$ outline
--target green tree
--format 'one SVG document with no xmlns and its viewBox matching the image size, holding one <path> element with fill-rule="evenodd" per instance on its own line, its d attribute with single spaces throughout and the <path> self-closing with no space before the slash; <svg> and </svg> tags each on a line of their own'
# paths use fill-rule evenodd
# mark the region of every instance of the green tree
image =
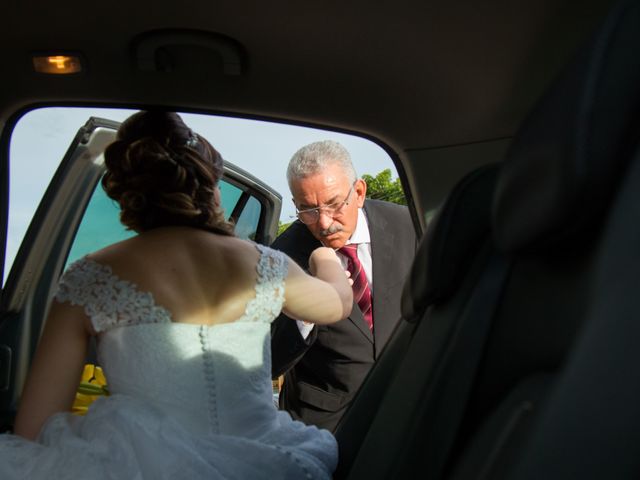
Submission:
<svg viewBox="0 0 640 480">
<path fill-rule="evenodd" d="M 284 223 L 280 221 L 278 226 L 278 230 L 277 234 L 278 236 L 286 230 L 293 222 Z"/>
<path fill-rule="evenodd" d="M 383 200 L 403 205 L 406 205 L 407 203 L 399 178 L 393 181 L 392 180 L 392 174 L 390 169 L 385 169 L 376 175 L 375 177 L 364 173 L 361 178 L 367 183 L 367 197 L 373 199 Z"/>
</svg>

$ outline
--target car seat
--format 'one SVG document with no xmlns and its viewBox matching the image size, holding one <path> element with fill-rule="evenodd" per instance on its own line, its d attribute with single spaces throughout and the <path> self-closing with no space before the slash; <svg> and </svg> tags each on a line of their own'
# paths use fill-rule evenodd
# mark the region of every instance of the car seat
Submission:
<svg viewBox="0 0 640 480">
<path fill-rule="evenodd" d="M 476 322 L 468 328 L 468 322 L 474 320 L 477 312 L 482 309 L 490 319 L 496 302 L 492 292 L 498 292 L 509 264 L 495 254 L 490 237 L 491 201 L 498 169 L 494 164 L 470 173 L 452 191 L 433 219 L 418 248 L 402 299 L 403 317 L 379 360 L 374 366 L 357 396 L 335 431 L 340 449 L 340 462 L 334 478 L 364 478 L 370 474 L 378 478 L 392 478 L 393 462 L 412 435 L 422 436 L 419 418 L 430 418 L 429 411 L 448 395 L 434 396 L 431 392 L 443 392 L 452 368 L 469 369 L 468 356 L 461 356 L 462 363 L 452 365 L 452 357 L 463 354 L 467 344 L 475 341 Z M 374 461 L 368 460 L 370 454 L 385 456 Z M 454 391 L 454 400 L 464 398 L 460 391 Z M 483 286 L 479 287 L 481 277 L 485 278 Z M 421 438 L 419 444 L 425 443 L 427 439 Z M 435 403 L 426 400 L 431 397 Z"/>
<path fill-rule="evenodd" d="M 498 173 L 494 189 L 487 180 L 481 197 L 474 197 L 474 183 L 491 176 L 491 167 L 464 179 L 447 200 L 420 247 L 403 297 L 403 320 L 336 432 L 342 454 L 336 478 L 426 478 L 430 479 L 539 478 L 626 478 L 637 474 L 640 461 L 640 409 L 640 376 L 635 374 L 640 307 L 635 290 L 640 284 L 638 201 L 640 170 L 637 147 L 640 106 L 640 2 L 628 0 L 618 5 L 534 109 L 517 134 Z M 465 224 L 477 222 L 477 209 L 459 199 L 468 196 L 491 211 L 485 241 L 463 233 Z"/>
</svg>

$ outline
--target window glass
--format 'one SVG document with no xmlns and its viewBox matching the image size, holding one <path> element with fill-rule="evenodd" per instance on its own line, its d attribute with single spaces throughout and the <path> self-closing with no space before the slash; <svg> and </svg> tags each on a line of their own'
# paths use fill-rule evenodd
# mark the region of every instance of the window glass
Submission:
<svg viewBox="0 0 640 480">
<path fill-rule="evenodd" d="M 358 174 L 375 176 L 386 169 L 390 169 L 392 179 L 397 179 L 396 170 L 388 154 L 376 144 L 360 137 L 316 129 L 261 121 L 199 114 L 185 113 L 181 116 L 189 126 L 206 138 L 220 151 L 224 158 L 252 174 L 279 192 L 283 199 L 280 221 L 285 224 L 294 220 L 295 213 L 285 176 L 287 163 L 298 148 L 314 141 L 332 139 L 342 143 L 349 151 Z M 135 110 L 93 108 L 49 107 L 30 111 L 19 120 L 12 134 L 10 148 L 10 189 L 9 220 L 4 272 L 6 277 L 40 200 L 64 154 L 79 128 L 92 116 L 119 121 L 126 119 Z M 94 232 L 103 222 L 90 218 L 101 209 L 115 208 L 107 225 L 110 233 L 109 241 L 129 235 L 117 222 L 117 209 L 105 198 L 99 198 L 99 188 L 81 227 L 81 235 L 69 258 L 77 257 L 93 249 L 99 236 Z M 259 202 L 254 199 L 248 201 L 245 209 L 237 220 L 237 229 L 249 238 L 254 234 L 261 215 Z M 234 195 L 241 196 L 241 191 L 229 185 L 228 195 L 231 202 Z"/>
<path fill-rule="evenodd" d="M 225 181 L 221 181 L 219 185 L 221 194 L 222 206 L 225 212 L 225 216 L 228 218 L 231 214 L 235 206 L 240 198 L 242 193 L 241 189 Z"/>
<path fill-rule="evenodd" d="M 235 229 L 236 235 L 242 238 L 250 239 L 254 240 L 256 234 L 260 218 L 262 207 L 259 201 L 254 197 L 250 197 L 237 221 Z"/>
<path fill-rule="evenodd" d="M 78 259 L 92 252 L 135 235 L 135 232 L 127 230 L 119 221 L 119 208 L 116 202 L 109 198 L 98 182 L 98 184 L 88 205 L 79 227 L 68 257 L 66 266 Z M 253 197 L 251 197 L 241 215 L 236 228 L 236 235 L 241 238 L 254 238 L 258 224 L 262 207 L 259 201 Z M 220 181 L 220 187 L 222 204 L 226 218 L 230 215 L 240 198 L 242 193 L 241 189 L 224 181 Z"/>
<path fill-rule="evenodd" d="M 99 184 L 99 182 L 88 205 L 71 248 L 67 261 L 67 265 L 87 254 L 111 244 L 133 236 L 135 232 L 126 230 L 119 220 L 119 206 L 109 198 Z"/>
</svg>

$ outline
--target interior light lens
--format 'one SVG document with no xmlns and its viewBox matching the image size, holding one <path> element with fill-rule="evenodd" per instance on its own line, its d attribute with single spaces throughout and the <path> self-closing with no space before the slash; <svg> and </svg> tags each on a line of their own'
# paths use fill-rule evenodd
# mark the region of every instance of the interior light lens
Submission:
<svg viewBox="0 0 640 480">
<path fill-rule="evenodd" d="M 46 55 L 42 56 L 33 56 L 33 63 L 35 71 L 39 73 L 61 75 L 79 73 L 82 69 L 81 61 L 79 57 L 70 55 Z"/>
</svg>

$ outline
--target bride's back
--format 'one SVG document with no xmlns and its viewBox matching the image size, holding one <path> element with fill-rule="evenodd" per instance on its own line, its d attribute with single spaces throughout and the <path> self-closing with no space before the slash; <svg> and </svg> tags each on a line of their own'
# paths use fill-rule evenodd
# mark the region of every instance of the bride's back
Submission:
<svg viewBox="0 0 640 480">
<path fill-rule="evenodd" d="M 255 297 L 256 267 L 259 256 L 255 247 L 250 243 L 236 238 L 187 227 L 167 227 L 152 230 L 106 248 L 89 256 L 94 260 L 109 267 L 118 278 L 134 283 L 138 291 L 151 293 L 157 305 L 166 308 L 174 322 L 211 325 L 236 321 L 244 312 L 247 302 Z"/>
</svg>

